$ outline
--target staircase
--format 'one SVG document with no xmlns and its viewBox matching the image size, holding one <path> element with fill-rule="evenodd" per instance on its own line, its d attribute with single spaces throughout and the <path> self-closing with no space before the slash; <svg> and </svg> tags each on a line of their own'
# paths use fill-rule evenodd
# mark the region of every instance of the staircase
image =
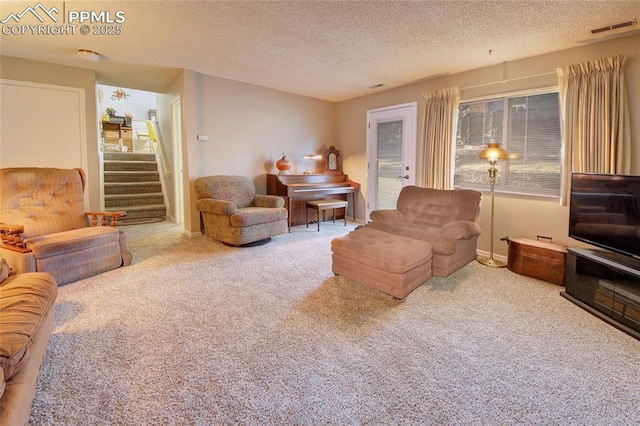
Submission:
<svg viewBox="0 0 640 426">
<path fill-rule="evenodd" d="M 103 160 L 104 172 L 104 186 L 105 210 L 110 211 L 118 211 L 123 210 L 127 212 L 127 216 L 117 221 L 121 225 L 155 222 L 165 220 L 166 216 L 166 207 L 155 155 L 142 153 L 123 153 L 105 152 Z"/>
</svg>

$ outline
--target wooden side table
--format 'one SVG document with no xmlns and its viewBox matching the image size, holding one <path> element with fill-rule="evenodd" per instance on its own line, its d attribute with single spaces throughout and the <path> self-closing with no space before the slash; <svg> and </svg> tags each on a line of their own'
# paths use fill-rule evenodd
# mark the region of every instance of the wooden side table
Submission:
<svg viewBox="0 0 640 426">
<path fill-rule="evenodd" d="M 335 224 L 336 214 L 336 208 L 345 208 L 344 221 L 345 227 L 347 223 L 347 213 L 348 201 L 344 200 L 332 199 L 334 200 L 320 200 L 308 201 L 306 204 L 306 217 L 307 229 L 309 226 L 309 209 L 313 209 L 317 211 L 317 216 L 318 232 L 320 229 L 320 213 L 326 210 L 333 209 L 333 221 Z M 322 217 L 324 218 L 324 212 Z"/>
</svg>

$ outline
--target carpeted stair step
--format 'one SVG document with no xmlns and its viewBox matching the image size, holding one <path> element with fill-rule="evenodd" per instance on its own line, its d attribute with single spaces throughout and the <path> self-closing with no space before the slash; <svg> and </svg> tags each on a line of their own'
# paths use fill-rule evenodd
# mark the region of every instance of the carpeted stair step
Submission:
<svg viewBox="0 0 640 426">
<path fill-rule="evenodd" d="M 163 192 L 160 182 L 144 181 L 146 182 L 105 182 L 104 187 L 104 191 L 105 195 L 128 194 L 158 193 Z"/>
<path fill-rule="evenodd" d="M 102 154 L 104 161 L 145 161 L 154 162 L 156 161 L 155 154 L 145 153 L 123 153 L 110 152 Z"/>
<path fill-rule="evenodd" d="M 166 218 L 166 208 L 164 204 L 157 204 L 159 205 L 135 206 L 119 206 L 106 208 L 107 211 L 126 211 L 127 213 L 126 217 L 122 218 L 121 220 L 127 219 L 154 218 Z"/>
<path fill-rule="evenodd" d="M 104 202 L 106 211 L 126 211 L 128 215 L 117 222 L 120 224 L 131 224 L 148 223 L 166 219 L 166 209 L 159 171 L 157 166 L 155 154 L 145 153 L 105 153 L 103 159 Z"/>
<path fill-rule="evenodd" d="M 105 195 L 105 207 L 110 208 L 121 207 L 125 209 L 132 206 L 136 206 L 159 205 L 164 203 L 164 197 L 162 193 L 136 194 L 123 194 Z"/>
<path fill-rule="evenodd" d="M 105 160 L 103 165 L 105 172 L 110 171 L 157 171 L 157 165 L 155 161 L 109 161 Z"/>
<path fill-rule="evenodd" d="M 159 173 L 156 169 L 156 171 L 105 171 L 103 175 L 105 184 L 113 182 L 159 182 L 160 178 Z"/>
</svg>

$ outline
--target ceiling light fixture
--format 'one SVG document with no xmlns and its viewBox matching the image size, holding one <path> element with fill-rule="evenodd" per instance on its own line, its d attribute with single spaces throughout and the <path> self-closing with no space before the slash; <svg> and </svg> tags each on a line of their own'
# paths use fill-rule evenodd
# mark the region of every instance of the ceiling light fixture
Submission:
<svg viewBox="0 0 640 426">
<path fill-rule="evenodd" d="M 78 55 L 84 60 L 92 62 L 96 62 L 100 60 L 101 56 L 96 52 L 91 50 L 83 49 L 78 49 Z"/>
</svg>

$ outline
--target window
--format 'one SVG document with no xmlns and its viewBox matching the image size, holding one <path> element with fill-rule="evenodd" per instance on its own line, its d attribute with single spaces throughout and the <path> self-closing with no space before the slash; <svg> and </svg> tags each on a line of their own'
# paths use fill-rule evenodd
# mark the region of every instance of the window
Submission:
<svg viewBox="0 0 640 426">
<path fill-rule="evenodd" d="M 479 158 L 479 154 L 491 140 L 497 142 L 509 153 L 510 159 L 498 163 L 499 172 L 495 186 L 495 191 L 534 195 L 558 197 L 560 192 L 561 172 L 561 134 L 560 127 L 559 94 L 555 91 L 549 92 L 511 96 L 460 103 L 458 113 L 458 124 L 456 138 L 454 186 L 481 189 L 488 187 L 488 164 Z"/>
</svg>

